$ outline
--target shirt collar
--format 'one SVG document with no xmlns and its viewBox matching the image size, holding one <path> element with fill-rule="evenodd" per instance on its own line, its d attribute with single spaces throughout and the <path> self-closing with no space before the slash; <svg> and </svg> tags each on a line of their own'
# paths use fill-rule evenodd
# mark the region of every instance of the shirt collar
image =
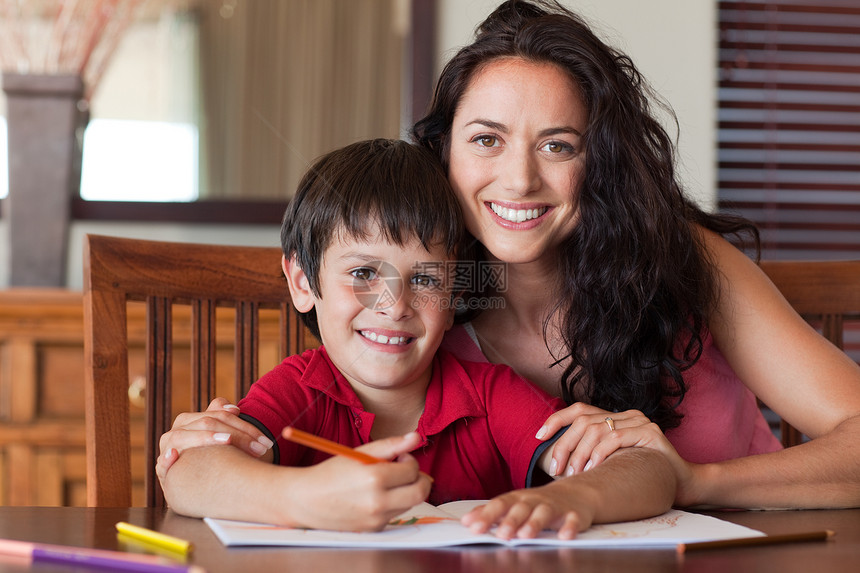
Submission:
<svg viewBox="0 0 860 573">
<path fill-rule="evenodd" d="M 450 353 L 440 350 L 433 359 L 433 370 L 425 401 L 425 408 L 418 425 L 418 432 L 425 437 L 440 433 L 449 425 L 462 418 L 469 417 L 483 417 L 487 415 L 485 407 L 479 397 L 474 384 L 458 361 Z"/>
<path fill-rule="evenodd" d="M 335 401 L 351 408 L 364 409 L 358 397 L 344 376 L 331 361 L 324 347 L 320 346 L 317 352 L 313 354 L 302 377 L 303 383 L 308 387 L 316 390 L 328 396 Z"/>
<path fill-rule="evenodd" d="M 474 384 L 458 361 L 449 353 L 441 350 L 434 356 L 431 379 L 427 389 L 424 409 L 418 424 L 418 431 L 424 438 L 441 433 L 445 428 L 459 419 L 469 417 L 486 417 L 486 410 L 478 394 Z M 363 411 L 364 407 L 349 383 L 331 361 L 322 345 L 310 360 L 303 376 L 303 381 L 305 385 L 325 394 L 340 404 Z"/>
</svg>

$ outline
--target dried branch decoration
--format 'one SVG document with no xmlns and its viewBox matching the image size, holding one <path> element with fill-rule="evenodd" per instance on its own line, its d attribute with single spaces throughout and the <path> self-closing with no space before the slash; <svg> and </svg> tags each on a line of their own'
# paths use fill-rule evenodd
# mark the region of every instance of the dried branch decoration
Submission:
<svg viewBox="0 0 860 573">
<path fill-rule="evenodd" d="M 28 74 L 73 74 L 81 76 L 84 82 L 88 99 L 98 84 L 124 32 L 134 17 L 137 9 L 147 0 L 0 0 L 0 68 L 5 72 Z"/>
</svg>

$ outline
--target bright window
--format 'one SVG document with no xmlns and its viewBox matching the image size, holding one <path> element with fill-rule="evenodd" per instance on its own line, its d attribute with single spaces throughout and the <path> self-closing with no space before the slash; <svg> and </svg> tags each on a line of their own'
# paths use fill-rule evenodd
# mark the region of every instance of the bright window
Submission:
<svg viewBox="0 0 860 573">
<path fill-rule="evenodd" d="M 162 201 L 196 201 L 198 194 L 197 164 L 198 148 L 197 127 L 190 124 L 144 121 L 97 119 L 90 122 L 85 132 L 81 188 L 81 197 L 86 200 Z"/>
<path fill-rule="evenodd" d="M 196 126 L 189 124 L 97 119 L 90 122 L 85 132 L 81 187 L 81 197 L 86 200 L 174 202 L 195 201 L 198 196 L 197 160 L 198 156 L 198 136 Z M 0 115 L 0 199 L 8 196 L 9 187 L 8 170 L 8 138 L 5 118 Z"/>
</svg>

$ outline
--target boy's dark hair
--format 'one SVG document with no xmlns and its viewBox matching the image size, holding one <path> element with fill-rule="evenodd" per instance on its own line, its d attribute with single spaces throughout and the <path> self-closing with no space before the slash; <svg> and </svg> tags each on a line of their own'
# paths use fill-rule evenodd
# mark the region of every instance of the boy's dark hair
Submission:
<svg viewBox="0 0 860 573">
<path fill-rule="evenodd" d="M 281 244 L 283 253 L 288 259 L 294 256 L 308 279 L 310 288 L 316 296 L 320 297 L 319 274 L 324 254 L 332 241 L 338 238 L 364 239 L 377 230 L 388 240 L 402 246 L 416 237 L 427 250 L 434 246 L 442 246 L 449 257 L 456 256 L 464 234 L 464 225 L 459 205 L 438 159 L 428 150 L 401 140 L 374 139 L 351 144 L 320 157 L 306 172 L 285 212 L 281 228 Z M 301 316 L 317 338 L 319 334 L 315 310 Z"/>
</svg>

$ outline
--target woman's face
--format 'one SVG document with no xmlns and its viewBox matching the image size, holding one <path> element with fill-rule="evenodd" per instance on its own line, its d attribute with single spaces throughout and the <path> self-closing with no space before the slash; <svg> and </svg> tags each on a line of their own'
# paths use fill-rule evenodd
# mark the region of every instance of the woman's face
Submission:
<svg viewBox="0 0 860 573">
<path fill-rule="evenodd" d="M 523 263 L 554 258 L 559 244 L 570 235 L 577 223 L 574 195 L 584 175 L 585 160 L 582 139 L 587 120 L 585 108 L 577 86 L 560 68 L 552 64 L 532 62 L 517 58 L 506 58 L 491 63 L 475 74 L 461 99 L 453 120 L 449 164 L 449 177 L 463 208 L 468 229 L 486 248 L 491 256 L 508 263 Z"/>
</svg>

